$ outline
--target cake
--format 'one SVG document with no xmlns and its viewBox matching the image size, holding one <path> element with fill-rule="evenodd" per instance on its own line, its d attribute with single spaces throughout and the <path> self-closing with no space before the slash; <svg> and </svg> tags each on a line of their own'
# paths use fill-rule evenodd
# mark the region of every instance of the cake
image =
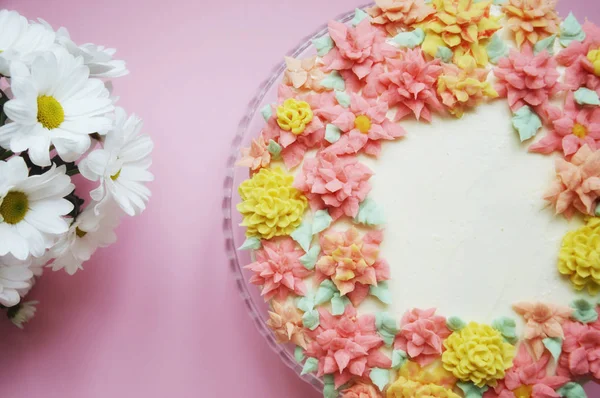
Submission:
<svg viewBox="0 0 600 398">
<path fill-rule="evenodd" d="M 327 34 L 313 40 L 313 55 L 303 59 L 286 58 L 276 102 L 261 109 L 264 124 L 241 154 L 237 166 L 249 168 L 248 178 L 238 186 L 240 211 L 247 238 L 239 250 L 251 250 L 251 262 L 244 267 L 270 307 L 268 325 L 279 342 L 293 347 L 305 374 L 313 372 L 323 380 L 325 398 L 486 397 L 584 397 L 583 381 L 600 378 L 600 323 L 597 306 L 600 290 L 600 81 L 600 28 L 588 21 L 579 21 L 572 13 L 561 19 L 552 0 L 431 0 L 379 0 L 371 8 L 358 9 L 350 22 L 329 21 Z"/>
</svg>

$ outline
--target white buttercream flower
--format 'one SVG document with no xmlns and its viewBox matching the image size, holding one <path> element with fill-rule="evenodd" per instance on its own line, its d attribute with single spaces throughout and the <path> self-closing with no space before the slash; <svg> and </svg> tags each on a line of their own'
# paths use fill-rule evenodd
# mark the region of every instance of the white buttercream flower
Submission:
<svg viewBox="0 0 600 398">
<path fill-rule="evenodd" d="M 35 316 L 36 310 L 36 305 L 39 304 L 39 301 L 30 301 L 19 304 L 18 307 L 14 310 L 9 309 L 9 317 L 14 325 L 23 330 L 23 325 L 31 320 Z"/>
<path fill-rule="evenodd" d="M 15 97 L 4 105 L 5 113 L 12 122 L 0 127 L 0 145 L 15 152 L 29 151 L 29 155 L 33 163 L 39 166 L 50 166 L 50 145 L 54 146 L 59 156 L 66 162 L 74 162 L 91 146 L 90 134 L 97 132 L 101 134 L 112 127 L 112 120 L 107 114 L 114 109 L 109 93 L 101 79 L 89 79 L 89 69 L 84 65 L 81 57 L 76 58 L 61 48 L 53 52 L 48 52 L 34 60 L 30 70 L 22 64 L 16 62 L 11 65 L 11 89 Z"/>
<path fill-rule="evenodd" d="M 54 164 L 51 169 L 40 175 L 28 176 L 29 172 L 24 160 L 20 157 L 14 157 L 6 161 L 0 161 L 0 256 L 11 254 L 19 260 L 25 260 L 29 256 L 41 257 L 53 244 L 57 236 L 68 231 L 69 226 L 64 217 L 72 211 L 74 204 L 63 198 L 74 190 L 74 186 L 71 182 L 70 177 L 65 174 L 65 166 L 56 167 Z"/>
<path fill-rule="evenodd" d="M 153 176 L 148 170 L 152 162 L 151 155 L 153 143 L 149 136 L 140 134 L 142 123 L 140 119 L 134 115 L 128 117 L 123 109 L 118 107 L 115 112 L 116 119 L 114 130 L 107 133 L 103 148 L 92 151 L 88 156 L 79 163 L 80 173 L 86 178 L 92 181 L 100 181 L 100 186 L 89 193 L 97 203 L 96 210 L 112 199 L 129 215 L 137 215 L 143 211 L 151 194 L 149 190 L 144 184 L 153 180 Z"/>
</svg>

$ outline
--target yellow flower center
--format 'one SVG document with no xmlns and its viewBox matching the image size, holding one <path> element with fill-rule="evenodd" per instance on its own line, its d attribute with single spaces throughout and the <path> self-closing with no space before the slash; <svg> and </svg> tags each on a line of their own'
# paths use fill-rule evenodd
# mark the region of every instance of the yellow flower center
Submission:
<svg viewBox="0 0 600 398">
<path fill-rule="evenodd" d="M 598 76 L 600 76 L 600 49 L 590 50 L 587 55 L 587 59 L 591 62 L 594 68 L 594 74 Z"/>
<path fill-rule="evenodd" d="M 16 191 L 9 191 L 0 204 L 0 215 L 6 223 L 14 225 L 22 221 L 25 217 L 29 209 L 29 201 L 27 196 L 25 193 Z"/>
<path fill-rule="evenodd" d="M 578 123 L 577 123 L 573 126 L 572 133 L 579 138 L 585 138 L 588 132 L 587 128 L 585 126 Z"/>
<path fill-rule="evenodd" d="M 37 98 L 37 104 L 38 108 L 37 119 L 44 127 L 51 130 L 56 128 L 60 126 L 64 120 L 64 110 L 62 106 L 54 97 L 44 95 Z"/>
<path fill-rule="evenodd" d="M 282 130 L 289 131 L 296 135 L 300 135 L 304 132 L 306 127 L 313 119 L 313 113 L 308 103 L 304 101 L 298 101 L 292 98 L 290 98 L 277 108 L 277 123 Z"/>
<path fill-rule="evenodd" d="M 87 232 L 82 230 L 78 227 L 77 227 L 75 232 L 76 232 L 77 237 L 82 238 L 86 236 L 87 234 Z"/>
<path fill-rule="evenodd" d="M 355 118 L 355 128 L 359 130 L 362 133 L 367 134 L 369 131 L 371 127 L 371 122 L 370 118 L 364 115 L 361 115 Z"/>
<path fill-rule="evenodd" d="M 122 169 L 119 169 L 115 174 L 110 177 L 112 179 L 110 180 L 116 181 L 119 177 L 121 173 Z"/>
<path fill-rule="evenodd" d="M 533 387 L 528 385 L 524 385 L 513 391 L 513 393 L 516 398 L 531 398 L 532 390 L 533 392 Z"/>
</svg>

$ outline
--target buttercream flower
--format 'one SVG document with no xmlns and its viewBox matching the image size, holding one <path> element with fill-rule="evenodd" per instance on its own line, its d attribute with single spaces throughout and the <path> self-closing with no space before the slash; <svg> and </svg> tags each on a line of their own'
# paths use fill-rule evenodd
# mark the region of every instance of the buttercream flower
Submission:
<svg viewBox="0 0 600 398">
<path fill-rule="evenodd" d="M 443 340 L 449 336 L 451 332 L 446 325 L 446 320 L 444 316 L 435 315 L 436 309 L 432 308 L 427 310 L 413 309 L 405 313 L 401 321 L 401 329 L 395 340 L 395 348 L 405 351 L 409 356 L 413 360 L 421 366 L 426 366 L 434 361 L 442 355 L 443 347 Z"/>
<path fill-rule="evenodd" d="M 262 294 L 267 302 L 276 296 L 278 300 L 285 300 L 291 292 L 301 296 L 306 295 L 306 289 L 303 279 L 312 273 L 303 266 L 299 259 L 304 253 L 291 238 L 287 237 L 275 241 L 262 241 L 262 248 L 254 252 L 256 257 L 256 261 L 244 267 L 255 273 L 250 279 L 250 283 L 257 285 L 262 286 Z"/>
<path fill-rule="evenodd" d="M 388 71 L 381 74 L 380 81 L 386 88 L 382 98 L 391 105 L 399 105 L 394 121 L 398 121 L 409 114 L 413 113 L 417 119 L 423 118 L 427 121 L 431 121 L 431 111 L 443 113 L 445 109 L 437 97 L 436 88 L 436 82 L 442 71 L 439 58 L 426 62 L 422 49 L 404 50 L 398 59 L 391 59 L 387 61 Z"/>
<path fill-rule="evenodd" d="M 499 95 L 508 99 L 511 110 L 515 111 L 525 105 L 529 105 L 535 108 L 547 106 L 548 100 L 566 87 L 558 81 L 560 74 L 556 68 L 558 63 L 546 50 L 534 55 L 530 48 L 524 48 L 521 52 L 511 48 L 509 56 L 500 59 L 494 73 L 498 79 L 496 89 Z"/>
<path fill-rule="evenodd" d="M 387 102 L 374 99 L 365 99 L 360 95 L 352 93 L 350 107 L 346 108 L 339 105 L 322 110 L 332 118 L 331 123 L 345 133 L 332 145 L 325 150 L 337 155 L 352 154 L 362 151 L 370 155 L 378 156 L 381 150 L 381 140 L 393 140 L 403 136 L 407 133 L 398 123 L 394 123 L 386 117 L 389 108 Z"/>
<path fill-rule="evenodd" d="M 423 51 L 433 57 L 437 54 L 438 48 L 442 46 L 450 49 L 454 52 L 453 62 L 462 67 L 486 66 L 488 62 L 488 57 L 486 49 L 487 40 L 501 27 L 497 17 L 490 17 L 491 0 L 476 2 L 469 0 L 433 0 L 432 3 L 436 10 L 435 14 L 421 26 L 426 35 L 422 45 Z"/>
<path fill-rule="evenodd" d="M 478 68 L 472 69 L 462 69 L 452 64 L 443 64 L 443 73 L 438 77 L 437 84 L 437 90 L 442 102 L 447 108 L 450 113 L 458 118 L 462 117 L 465 111 L 478 105 L 485 97 L 491 98 L 495 98 L 499 95 L 494 89 L 490 83 L 486 81 L 488 73 L 487 70 Z"/>
<path fill-rule="evenodd" d="M 323 254 L 316 264 L 318 282 L 330 277 L 342 296 L 347 295 L 356 307 L 368 296 L 370 286 L 377 286 L 378 282 L 389 279 L 390 275 L 389 267 L 386 261 L 378 258 L 380 245 L 383 238 L 382 230 L 370 231 L 361 237 L 357 229 L 353 227 L 343 232 L 326 231 L 319 236 L 320 244 Z"/>
<path fill-rule="evenodd" d="M 323 57 L 324 69 L 328 71 L 336 70 L 340 72 L 344 78 L 354 75 L 361 82 L 371 71 L 373 66 L 383 62 L 386 58 L 393 57 L 397 54 L 398 50 L 390 44 L 386 43 L 386 35 L 380 30 L 371 25 L 367 17 L 364 20 L 355 27 L 350 27 L 342 23 L 335 21 L 330 21 L 328 27 L 329 33 L 335 45 L 333 49 Z"/>
<path fill-rule="evenodd" d="M 586 35 L 584 42 L 572 41 L 567 48 L 558 53 L 556 57 L 558 63 L 567 67 L 564 80 L 571 90 L 576 90 L 583 86 L 600 93 L 600 51 L 600 28 L 587 20 L 583 25 L 583 30 Z"/>
<path fill-rule="evenodd" d="M 502 8 L 508 19 L 508 26 L 514 33 L 517 44 L 520 48 L 525 41 L 532 45 L 536 44 L 538 41 L 557 33 L 559 28 L 560 20 L 555 10 L 556 0 L 509 0 Z"/>
<path fill-rule="evenodd" d="M 334 374 L 335 389 L 350 381 L 354 377 L 368 377 L 372 368 L 391 368 L 391 360 L 379 349 L 385 344 L 378 334 L 376 328 L 374 315 L 365 315 L 357 317 L 356 309 L 349 304 L 341 316 L 333 316 L 323 308 L 319 308 L 320 324 L 314 331 L 308 333 L 313 339 L 306 351 L 306 356 L 318 359 L 318 376 L 320 377 L 326 374 Z"/>
<path fill-rule="evenodd" d="M 371 17 L 371 24 L 381 26 L 387 31 L 389 35 L 394 36 L 401 31 L 409 29 L 419 24 L 435 12 L 435 10 L 423 0 L 376 0 L 375 5 L 367 10 Z"/>
<path fill-rule="evenodd" d="M 539 360 L 544 352 L 545 348 L 543 343 L 543 339 L 548 338 L 564 338 L 564 336 L 561 324 L 570 317 L 574 310 L 569 307 L 561 306 L 552 304 L 523 302 L 512 305 L 515 312 L 522 316 L 526 323 L 525 332 L 524 336 L 532 348 L 535 360 Z"/>
<path fill-rule="evenodd" d="M 549 189 L 544 195 L 544 199 L 550 202 L 556 208 L 556 214 L 563 214 L 566 218 L 570 219 L 577 210 L 584 214 L 593 215 L 595 210 L 594 205 L 596 200 L 600 195 L 600 151 L 592 151 L 589 146 L 584 145 L 573 155 L 570 161 L 560 158 L 555 160 L 555 168 L 557 176 Z"/>
<path fill-rule="evenodd" d="M 317 64 L 317 56 L 303 59 L 297 59 L 289 57 L 285 57 L 286 69 L 284 73 L 283 83 L 298 89 L 303 89 L 316 91 L 320 91 L 324 90 L 320 83 L 324 78 L 325 74 Z"/>
<path fill-rule="evenodd" d="M 591 374 L 595 379 L 600 379 L 600 330 L 593 327 L 588 324 L 582 324 L 577 322 L 569 321 L 563 324 L 565 336 L 562 347 L 562 353 L 559 359 L 557 374 L 563 376 L 571 378 L 576 377 L 583 377 Z"/>
<path fill-rule="evenodd" d="M 451 334 L 444 342 L 445 351 L 442 355 L 443 364 L 445 369 L 453 373 L 455 377 L 463 381 L 470 381 L 482 388 L 485 384 L 496 386 L 497 381 L 505 377 L 505 371 L 512 366 L 512 361 L 515 355 L 515 348 L 504 340 L 500 332 L 488 325 L 471 322 L 464 328 Z"/>
<path fill-rule="evenodd" d="M 456 380 L 450 373 L 445 370 L 439 361 L 437 361 L 425 367 L 421 367 L 416 362 L 408 361 L 402 367 L 399 372 L 398 377 L 387 389 L 387 398 L 460 398 L 460 396 L 452 391 L 454 385 Z"/>
<path fill-rule="evenodd" d="M 341 398 L 383 398 L 383 396 L 377 388 L 377 387 L 372 384 L 359 381 L 354 384 L 350 387 L 346 389 L 341 391 Z"/>
<path fill-rule="evenodd" d="M 533 152 L 546 153 L 550 153 L 554 151 L 562 151 L 566 157 L 575 153 L 582 145 L 587 145 L 594 151 L 600 148 L 600 108 L 596 107 L 581 107 L 576 104 L 573 94 L 569 93 L 567 97 L 562 115 L 558 118 L 552 120 L 553 129 L 538 142 L 530 146 L 529 150 Z"/>
<path fill-rule="evenodd" d="M 242 202 L 237 205 L 238 211 L 242 214 L 243 218 L 241 225 L 247 227 L 246 236 L 258 236 L 263 239 L 270 239 L 275 236 L 283 236 L 291 234 L 300 224 L 307 205 L 307 199 L 302 193 L 292 186 L 294 178 L 278 167 L 274 169 L 263 168 L 251 178 L 243 182 L 238 189 Z"/>
<path fill-rule="evenodd" d="M 248 167 L 254 171 L 259 169 L 263 167 L 267 167 L 270 163 L 271 159 L 271 155 L 266 144 L 264 139 L 262 135 L 257 139 L 253 139 L 249 148 L 242 148 L 241 151 L 242 156 L 240 160 L 235 164 L 239 166 Z"/>
<path fill-rule="evenodd" d="M 575 289 L 582 290 L 586 288 L 593 295 L 600 293 L 600 218 L 588 218 L 585 225 L 576 230 L 570 231 L 564 236 L 558 258 L 558 269 L 561 274 L 567 276 Z"/>
<path fill-rule="evenodd" d="M 269 328 L 274 332 L 276 338 L 279 343 L 288 343 L 290 342 L 305 349 L 307 348 L 308 343 L 305 329 L 303 328 L 302 317 L 302 313 L 293 305 L 283 303 L 277 300 L 271 300 L 271 309 L 269 312 L 269 319 L 266 323 Z"/>
<path fill-rule="evenodd" d="M 328 209 L 329 213 L 334 220 L 344 215 L 354 218 L 358 213 L 359 205 L 366 197 L 371 188 L 369 180 L 373 173 L 368 167 L 361 163 L 354 157 L 337 157 L 334 153 L 322 152 L 315 157 L 305 159 L 301 172 L 297 177 L 295 187 L 303 191 L 308 199 L 313 210 L 322 209 Z"/>
</svg>

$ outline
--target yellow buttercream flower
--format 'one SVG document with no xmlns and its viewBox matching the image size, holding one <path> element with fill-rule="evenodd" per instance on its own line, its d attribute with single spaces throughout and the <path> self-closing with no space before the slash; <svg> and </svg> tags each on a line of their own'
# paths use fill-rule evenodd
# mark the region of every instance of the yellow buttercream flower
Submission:
<svg viewBox="0 0 600 398">
<path fill-rule="evenodd" d="M 270 239 L 275 236 L 283 236 L 291 234 L 300 224 L 307 205 L 307 199 L 300 191 L 293 187 L 293 177 L 278 167 L 274 169 L 263 168 L 250 179 L 243 182 L 239 187 L 239 192 L 242 202 L 237 205 L 237 209 L 243 216 L 243 221 L 240 225 L 247 227 L 246 235 L 260 237 L 264 239 Z"/>
<path fill-rule="evenodd" d="M 388 387 L 387 392 L 387 398 L 412 398 L 416 397 L 423 398 L 460 398 L 460 396 L 453 392 L 452 388 L 456 381 L 452 375 L 442 367 L 439 361 L 422 368 L 415 362 L 407 361 L 402 367 L 399 372 L 397 380 Z"/>
<path fill-rule="evenodd" d="M 422 24 L 422 28 L 426 34 L 422 47 L 423 51 L 434 57 L 437 53 L 439 47 L 444 46 L 450 48 L 454 53 L 453 62 L 463 68 L 478 66 L 485 66 L 489 63 L 486 49 L 487 41 L 501 26 L 499 22 L 500 17 L 490 17 L 490 9 L 493 1 L 489 0 L 475 3 L 471 0 L 433 0 L 432 3 L 435 8 L 436 12 L 431 19 Z"/>
<path fill-rule="evenodd" d="M 282 130 L 289 131 L 296 135 L 299 135 L 303 133 L 307 125 L 313 120 L 313 113 L 309 104 L 304 101 L 299 101 L 291 98 L 284 101 L 284 103 L 277 108 L 277 123 Z"/>
<path fill-rule="evenodd" d="M 471 381 L 480 388 L 486 385 L 495 386 L 498 380 L 504 378 L 506 370 L 512 366 L 512 361 L 515 355 L 515 347 L 504 341 L 500 332 L 488 325 L 471 322 L 465 328 L 451 334 L 444 342 L 446 350 L 441 357 L 445 369 L 451 372 L 454 376 L 463 381 Z"/>
<path fill-rule="evenodd" d="M 600 293 L 600 218 L 595 217 L 587 219 L 587 224 L 576 230 L 568 232 L 563 239 L 561 248 L 559 254 L 558 269 L 561 274 L 568 276 L 575 289 L 580 290 L 587 288 L 588 292 L 594 295 Z"/>
<path fill-rule="evenodd" d="M 474 107 L 485 97 L 492 98 L 498 97 L 498 94 L 491 84 L 486 80 L 488 72 L 484 69 L 461 69 L 453 65 L 444 65 L 444 73 L 438 77 L 437 90 L 444 104 L 448 109 L 451 114 L 458 118 L 462 117 L 466 109 Z"/>
<path fill-rule="evenodd" d="M 587 59 L 591 62 L 594 68 L 594 73 L 596 76 L 600 76 L 600 49 L 596 49 L 594 50 L 590 50 L 587 55 Z"/>
</svg>

